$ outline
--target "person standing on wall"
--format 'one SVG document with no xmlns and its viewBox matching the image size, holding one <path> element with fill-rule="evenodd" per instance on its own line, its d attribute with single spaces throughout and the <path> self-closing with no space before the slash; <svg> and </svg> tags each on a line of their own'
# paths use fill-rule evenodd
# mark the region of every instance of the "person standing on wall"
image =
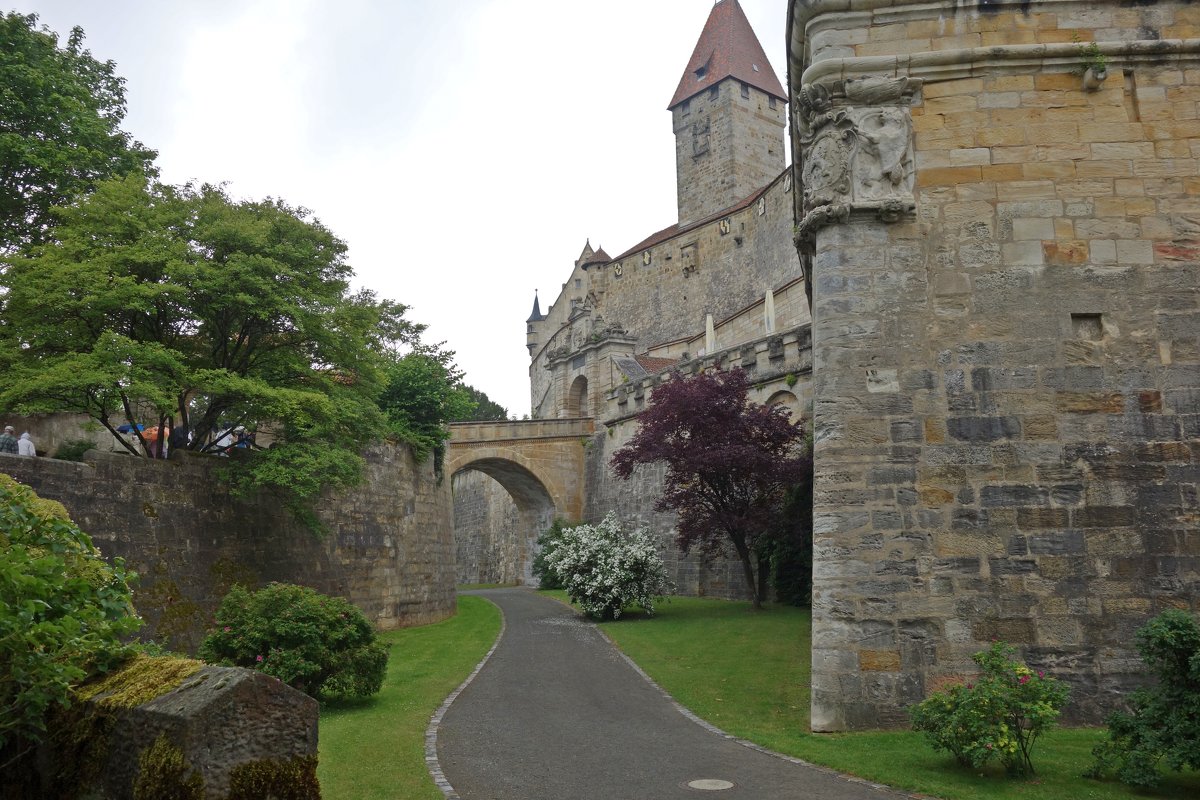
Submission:
<svg viewBox="0 0 1200 800">
<path fill-rule="evenodd" d="M 3 432 L 0 436 L 0 453 L 19 454 L 19 450 L 14 428 L 10 425 L 5 427 Z"/>
<path fill-rule="evenodd" d="M 37 457 L 36 448 L 30 437 L 29 432 L 23 432 L 18 441 L 18 454 L 22 456 Z"/>
</svg>

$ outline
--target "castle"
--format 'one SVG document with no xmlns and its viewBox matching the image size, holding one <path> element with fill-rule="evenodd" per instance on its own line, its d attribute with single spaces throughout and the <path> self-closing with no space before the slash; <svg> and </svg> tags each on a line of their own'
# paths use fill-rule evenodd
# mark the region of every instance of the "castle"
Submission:
<svg viewBox="0 0 1200 800">
<path fill-rule="evenodd" d="M 1029 663 L 1065 676 L 1073 684 L 1072 719 L 1098 722 L 1139 677 L 1132 632 L 1164 607 L 1200 611 L 1200 7 L 1179 1 L 1127 3 L 1062 0 L 967 0 L 921 4 L 898 0 L 790 0 L 786 89 L 777 81 L 735 0 L 718 1 L 669 104 L 677 143 L 679 221 L 615 257 L 587 246 L 545 315 L 537 302 L 527 323 L 533 415 L 542 419 L 592 418 L 596 429 L 583 454 L 584 518 L 595 520 L 611 509 L 670 538 L 672 519 L 651 509 L 659 474 L 616 485 L 606 467 L 665 371 L 747 366 L 762 402 L 785 402 L 812 421 L 815 463 L 812 728 L 819 731 L 906 724 L 904 707 L 973 669 L 969 656 L 995 638 L 1018 644 Z M 737 595 L 736 576 L 673 554 L 670 567 L 687 593 Z M 462 472 L 455 483 L 455 505 L 475 508 L 474 524 L 503 510 Z M 790 113 L 792 166 L 785 168 L 781 149 L 785 115 Z M 532 550 L 519 532 L 509 556 L 525 560 Z M 456 510 L 461 573 L 466 534 Z"/>
</svg>

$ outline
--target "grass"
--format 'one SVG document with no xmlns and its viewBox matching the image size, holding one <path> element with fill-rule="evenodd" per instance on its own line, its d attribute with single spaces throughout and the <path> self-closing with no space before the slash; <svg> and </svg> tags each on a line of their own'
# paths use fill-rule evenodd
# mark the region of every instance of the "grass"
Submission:
<svg viewBox="0 0 1200 800">
<path fill-rule="evenodd" d="M 1102 729 L 1075 728 L 1054 730 L 1039 741 L 1033 757 L 1039 776 L 1028 780 L 1008 778 L 998 768 L 981 775 L 958 766 L 948 756 L 934 752 L 918 733 L 897 731 L 813 735 L 809 732 L 810 618 L 806 610 L 773 605 L 756 614 L 745 603 L 689 598 L 674 598 L 660 606 L 654 619 L 635 612 L 602 626 L 605 632 L 662 687 L 693 712 L 726 731 L 780 752 L 913 792 L 951 800 L 983 798 L 1034 800 L 1127 800 L 1144 796 L 1178 800 L 1200 797 L 1200 772 L 1169 776 L 1156 793 L 1139 793 L 1119 783 L 1093 781 L 1079 776 L 1091 764 L 1090 750 L 1102 737 Z M 563 599 L 563 592 L 545 593 Z"/>
<path fill-rule="evenodd" d="M 458 615 L 441 623 L 383 633 L 380 638 L 391 646 L 387 677 L 381 692 L 369 699 L 326 704 L 321 708 L 318 775 L 324 800 L 442 799 L 429 774 L 424 759 L 424 735 L 430 719 L 445 698 L 468 676 L 494 642 L 502 623 L 498 608 L 480 597 L 458 597 Z"/>
</svg>

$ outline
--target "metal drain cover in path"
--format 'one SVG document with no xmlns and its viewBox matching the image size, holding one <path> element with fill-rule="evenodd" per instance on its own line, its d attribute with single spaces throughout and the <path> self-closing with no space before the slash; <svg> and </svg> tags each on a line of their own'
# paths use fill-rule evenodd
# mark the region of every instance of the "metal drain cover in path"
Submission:
<svg viewBox="0 0 1200 800">
<path fill-rule="evenodd" d="M 728 781 L 719 779 L 699 779 L 690 781 L 686 785 L 688 788 L 707 791 L 718 791 L 733 788 L 734 784 Z"/>
</svg>

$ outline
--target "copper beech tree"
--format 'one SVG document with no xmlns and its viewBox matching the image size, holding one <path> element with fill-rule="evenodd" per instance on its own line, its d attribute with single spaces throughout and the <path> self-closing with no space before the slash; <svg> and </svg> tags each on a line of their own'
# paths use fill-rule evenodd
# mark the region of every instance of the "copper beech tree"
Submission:
<svg viewBox="0 0 1200 800">
<path fill-rule="evenodd" d="M 677 374 L 654 389 L 651 404 L 639 415 L 639 429 L 627 444 L 615 453 L 610 464 L 618 477 L 628 480 L 640 464 L 665 464 L 663 492 L 656 502 L 656 510 L 677 512 L 677 545 L 686 553 L 694 548 L 706 554 L 719 554 L 731 546 L 741 562 L 747 587 L 757 609 L 766 597 L 768 563 L 763 543 L 779 525 L 788 490 L 811 479 L 811 459 L 804 445 L 803 425 L 791 422 L 786 408 L 765 406 L 748 400 L 749 380 L 741 369 L 729 372 L 700 374 L 686 377 Z"/>
</svg>

